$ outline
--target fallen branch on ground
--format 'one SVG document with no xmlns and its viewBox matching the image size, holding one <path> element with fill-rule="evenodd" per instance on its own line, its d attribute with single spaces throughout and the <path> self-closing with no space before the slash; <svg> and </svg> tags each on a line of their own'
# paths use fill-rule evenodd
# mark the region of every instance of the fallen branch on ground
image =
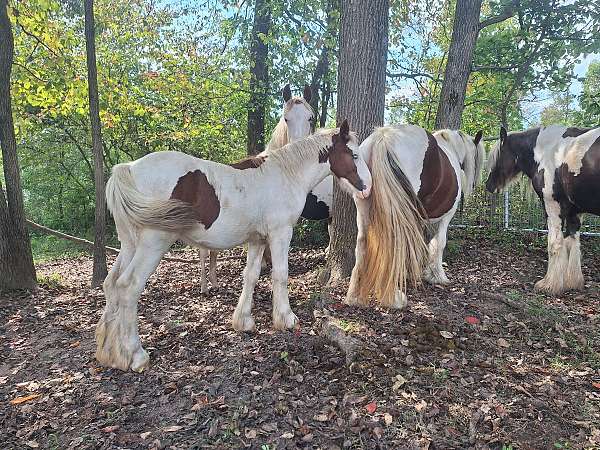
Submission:
<svg viewBox="0 0 600 450">
<path fill-rule="evenodd" d="M 70 235 L 44 226 L 27 219 L 27 225 L 34 230 L 61 238 L 78 244 L 93 250 L 94 242 L 86 239 Z M 200 263 L 200 259 L 187 259 L 165 256 L 163 260 L 171 262 L 177 262 L 194 264 L 195 263 Z M 223 261 L 242 259 L 246 256 L 243 255 L 235 255 L 233 256 L 221 257 L 217 259 L 218 262 Z M 108 253 L 117 255 L 120 250 L 106 245 L 106 252 Z"/>
<path fill-rule="evenodd" d="M 345 356 L 346 365 L 349 366 L 361 359 L 365 359 L 371 357 L 374 352 L 358 339 L 351 336 L 342 329 L 334 319 L 330 316 L 326 310 L 314 310 L 315 322 L 317 333 L 343 352 Z"/>
</svg>

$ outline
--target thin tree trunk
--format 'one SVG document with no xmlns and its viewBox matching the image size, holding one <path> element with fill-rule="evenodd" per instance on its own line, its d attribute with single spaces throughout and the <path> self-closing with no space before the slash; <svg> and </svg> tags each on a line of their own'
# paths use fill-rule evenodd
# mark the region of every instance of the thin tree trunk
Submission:
<svg viewBox="0 0 600 450">
<path fill-rule="evenodd" d="M 339 0 L 330 0 L 327 2 L 326 19 L 327 27 L 325 32 L 322 37 L 322 46 L 321 53 L 311 80 L 311 85 L 312 96 L 310 104 L 318 118 L 315 118 L 315 123 L 323 124 L 326 120 L 327 103 L 326 102 L 328 94 L 325 92 L 326 82 L 327 81 L 335 49 L 333 42 L 335 42 L 339 25 L 337 12 L 340 9 Z M 320 99 L 326 106 L 319 111 L 319 103 Z M 319 95 L 320 86 L 322 89 Z"/>
<path fill-rule="evenodd" d="M 254 155 L 263 151 L 265 146 L 265 115 L 269 88 L 268 65 L 268 45 L 263 36 L 269 36 L 271 25 L 271 9 L 270 0 L 256 0 L 250 55 L 251 66 L 250 71 L 250 81 L 249 85 L 250 95 L 248 107 L 247 142 L 247 155 Z"/>
<path fill-rule="evenodd" d="M 474 52 L 480 28 L 480 16 L 482 0 L 457 0 L 454 18 L 454 25 L 440 98 L 436 116 L 435 129 L 445 128 L 458 129 L 461 125 L 461 118 L 464 107 L 467 85 L 471 71 Z"/>
<path fill-rule="evenodd" d="M 349 121 L 351 130 L 356 131 L 361 142 L 372 132 L 375 126 L 381 126 L 384 121 L 386 72 L 388 41 L 389 0 L 341 0 L 340 43 L 338 73 L 338 94 L 337 117 L 338 123 L 346 117 Z M 352 198 L 340 190 L 336 182 L 334 186 L 333 213 L 333 228 L 329 254 L 330 284 L 350 276 L 354 263 L 354 251 L 356 243 L 356 211 Z"/>
<path fill-rule="evenodd" d="M 99 107 L 97 75 L 95 40 L 95 31 L 93 5 L 93 0 L 85 0 L 85 29 L 88 82 L 89 107 L 92 137 L 92 145 L 94 165 L 95 205 L 95 233 L 93 255 L 93 266 L 92 287 L 100 286 L 106 277 L 107 271 L 105 242 L 106 224 L 106 210 L 103 153 Z"/>
<path fill-rule="evenodd" d="M 2 151 L 2 158 L 6 188 L 6 196 L 0 182 L 0 290 L 9 289 L 31 289 L 36 287 L 36 275 L 32 256 L 30 240 L 26 227 L 19 166 L 12 114 L 10 91 L 10 81 L 13 58 L 14 46 L 11 23 L 7 11 L 8 5 L 6 0 L 0 0 L 0 143 Z"/>
</svg>

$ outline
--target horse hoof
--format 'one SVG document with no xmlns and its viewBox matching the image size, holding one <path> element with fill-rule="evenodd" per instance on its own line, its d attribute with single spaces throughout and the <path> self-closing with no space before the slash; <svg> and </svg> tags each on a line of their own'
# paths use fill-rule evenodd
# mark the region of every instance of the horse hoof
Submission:
<svg viewBox="0 0 600 450">
<path fill-rule="evenodd" d="M 299 321 L 297 317 L 294 313 L 290 311 L 289 313 L 285 314 L 278 314 L 273 318 L 274 328 L 278 330 L 282 330 L 291 329 L 295 328 L 299 323 Z"/>
<path fill-rule="evenodd" d="M 357 297 L 351 296 L 346 296 L 343 302 L 345 304 L 351 306 L 365 306 L 369 303 Z"/>
<path fill-rule="evenodd" d="M 255 322 L 252 316 L 242 316 L 238 317 L 234 317 L 233 322 L 233 326 L 236 331 L 245 332 L 251 332 L 256 330 Z"/>
<path fill-rule="evenodd" d="M 408 303 L 406 294 L 402 292 L 398 291 L 397 291 L 395 295 L 394 301 L 392 305 L 389 307 L 392 309 L 401 310 L 406 308 Z"/>
<path fill-rule="evenodd" d="M 544 278 L 535 283 L 534 290 L 550 295 L 557 296 L 561 294 L 566 290 L 564 286 L 557 283 L 554 283 L 545 278 Z"/>
<path fill-rule="evenodd" d="M 130 367 L 132 371 L 140 373 L 141 372 L 148 367 L 149 363 L 149 356 L 147 352 L 142 348 L 140 348 L 134 353 Z"/>
</svg>

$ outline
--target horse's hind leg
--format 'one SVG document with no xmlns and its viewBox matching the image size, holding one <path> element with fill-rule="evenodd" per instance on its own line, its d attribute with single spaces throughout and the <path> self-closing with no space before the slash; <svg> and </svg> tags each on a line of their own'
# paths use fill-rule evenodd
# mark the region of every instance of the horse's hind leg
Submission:
<svg viewBox="0 0 600 450">
<path fill-rule="evenodd" d="M 447 240 L 447 232 L 449 224 L 454 215 L 456 208 L 450 212 L 437 223 L 437 230 L 430 240 L 428 245 L 429 249 L 429 262 L 423 274 L 423 278 L 428 282 L 432 284 L 447 284 L 451 282 L 446 275 L 443 266 L 443 255 Z"/>
<path fill-rule="evenodd" d="M 206 272 L 206 265 L 208 258 L 209 250 L 202 247 L 198 249 L 198 253 L 200 261 L 200 265 L 201 287 L 201 293 L 208 293 L 208 288 Z"/>
<path fill-rule="evenodd" d="M 364 261 L 366 249 L 367 234 L 369 222 L 370 199 L 358 199 L 354 199 L 357 210 L 357 240 L 355 250 L 355 264 L 353 268 L 347 293 L 343 303 L 350 305 L 359 305 L 363 306 L 368 305 L 369 298 L 360 298 L 360 275 Z"/>
<path fill-rule="evenodd" d="M 212 287 L 214 289 L 218 288 L 217 274 L 216 272 L 218 251 L 210 251 L 209 274 Z"/>
<path fill-rule="evenodd" d="M 241 294 L 232 319 L 234 329 L 238 331 L 251 331 L 255 329 L 255 322 L 251 315 L 252 300 L 254 289 L 260 275 L 261 263 L 265 246 L 263 243 L 257 243 L 253 242 L 248 244 L 247 259 L 246 265 L 243 276 L 243 286 Z"/>
<path fill-rule="evenodd" d="M 564 279 L 565 289 L 580 290 L 584 288 L 584 278 L 582 272 L 581 265 L 580 236 L 579 229 L 581 225 L 580 218 L 577 214 L 570 214 L 566 219 L 566 236 L 564 241 L 566 249 L 568 261 L 568 265 Z"/>
<path fill-rule="evenodd" d="M 97 350 L 96 357 L 101 364 L 125 370 L 141 371 L 147 366 L 149 359 L 147 352 L 143 349 L 139 338 L 137 316 L 137 303 L 148 278 L 155 270 L 164 254 L 176 239 L 172 234 L 156 230 L 144 229 L 140 234 L 132 260 L 117 279 L 114 290 L 115 296 L 112 302 L 108 302 L 96 329 Z"/>
<path fill-rule="evenodd" d="M 121 245 L 118 256 L 117 257 L 106 277 L 103 284 L 103 289 L 106 301 L 108 303 L 113 301 L 115 296 L 115 287 L 117 279 L 130 263 L 135 253 L 135 236 L 126 226 L 115 219 L 116 228 Z"/>
</svg>

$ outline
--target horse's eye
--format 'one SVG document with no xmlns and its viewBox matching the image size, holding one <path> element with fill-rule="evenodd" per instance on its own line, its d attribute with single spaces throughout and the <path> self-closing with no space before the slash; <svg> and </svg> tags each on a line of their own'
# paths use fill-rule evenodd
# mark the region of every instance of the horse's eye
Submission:
<svg viewBox="0 0 600 450">
<path fill-rule="evenodd" d="M 358 159 L 358 155 L 356 154 L 352 154 L 353 159 L 356 160 Z"/>
<path fill-rule="evenodd" d="M 287 124 L 288 120 L 287 117 L 286 119 L 285 117 L 284 119 Z"/>
</svg>

